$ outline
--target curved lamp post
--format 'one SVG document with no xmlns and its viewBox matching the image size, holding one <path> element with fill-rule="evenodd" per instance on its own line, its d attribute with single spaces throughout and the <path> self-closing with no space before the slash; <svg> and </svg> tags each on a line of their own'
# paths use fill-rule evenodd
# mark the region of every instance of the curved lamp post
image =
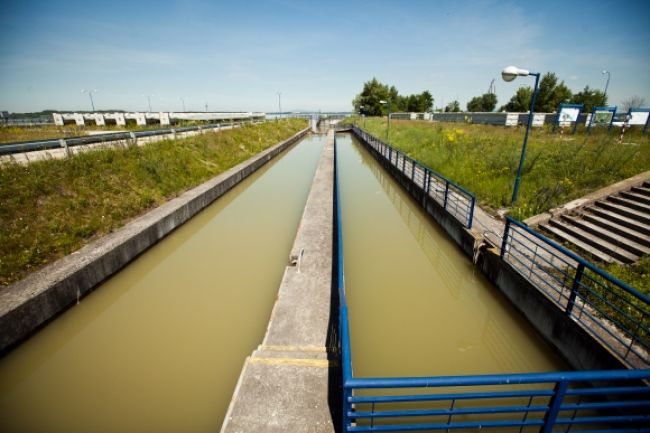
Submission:
<svg viewBox="0 0 650 433">
<path fill-rule="evenodd" d="M 81 93 L 87 93 L 89 96 L 91 103 L 92 111 L 94 112 L 95 110 L 94 103 L 92 95 L 93 93 L 97 93 L 98 91 L 97 89 L 89 90 L 83 89 L 82 88 Z"/>
<path fill-rule="evenodd" d="M 143 94 L 142 96 L 145 98 L 148 104 L 149 113 L 150 112 L 152 111 L 151 106 L 151 97 L 155 95 L 151 94 L 153 95 L 147 95 Z"/>
<path fill-rule="evenodd" d="M 390 121 L 391 111 L 391 105 L 390 100 L 386 101 L 384 100 L 380 100 L 379 103 L 383 105 L 383 104 L 387 104 L 388 106 L 388 118 L 386 136 L 386 142 L 388 145 L 389 141 Z"/>
<path fill-rule="evenodd" d="M 525 157 L 529 132 L 532 125 L 534 107 L 539 83 L 540 73 L 536 73 L 523 69 L 521 69 L 515 66 L 508 66 L 502 70 L 502 77 L 504 81 L 509 82 L 513 81 L 518 76 L 535 76 L 535 83 L 532 95 L 528 119 L 521 155 L 516 177 L 511 201 L 511 205 L 513 207 L 518 197 L 519 187 L 521 179 L 521 174 Z"/>
<path fill-rule="evenodd" d="M 603 76 L 605 74 L 607 74 L 607 79 L 605 88 L 604 93 L 604 99 L 606 99 L 607 95 L 608 86 L 610 81 L 611 75 L 609 71 L 605 70 L 603 70 L 602 72 Z"/>
</svg>

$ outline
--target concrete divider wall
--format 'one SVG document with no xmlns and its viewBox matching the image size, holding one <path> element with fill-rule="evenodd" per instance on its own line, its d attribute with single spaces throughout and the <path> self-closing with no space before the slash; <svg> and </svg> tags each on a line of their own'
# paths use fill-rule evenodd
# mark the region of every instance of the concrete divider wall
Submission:
<svg viewBox="0 0 650 433">
<path fill-rule="evenodd" d="M 135 219 L 120 229 L 51 264 L 20 281 L 0 291 L 0 356 L 5 354 L 48 322 L 71 306 L 146 250 L 163 238 L 283 151 L 309 133 L 308 127 L 288 139 L 266 150 L 208 181 L 186 192 L 155 209 Z"/>
<path fill-rule="evenodd" d="M 627 368 L 618 358 L 603 346 L 581 326 L 565 315 L 546 295 L 499 257 L 499 252 L 481 245 L 481 253 L 478 257 L 477 266 L 481 271 L 531 324 L 548 343 L 553 346 L 568 364 L 576 370 L 623 369 Z M 474 249 L 482 243 L 478 234 L 466 228 L 402 172 L 351 130 L 358 140 L 387 171 L 449 235 L 471 261 L 474 257 Z"/>
</svg>

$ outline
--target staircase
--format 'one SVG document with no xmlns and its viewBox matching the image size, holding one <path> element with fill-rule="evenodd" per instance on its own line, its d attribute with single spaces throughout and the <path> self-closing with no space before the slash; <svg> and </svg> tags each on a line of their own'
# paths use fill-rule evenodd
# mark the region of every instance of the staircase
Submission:
<svg viewBox="0 0 650 433">
<path fill-rule="evenodd" d="M 578 209 L 571 214 L 562 214 L 552 218 L 539 226 L 556 239 L 573 245 L 579 250 L 590 255 L 596 259 L 608 263 L 630 264 L 638 261 L 641 256 L 650 254 L 650 181 L 645 181 L 639 186 L 634 186 L 627 190 L 600 199 L 587 206 Z"/>
</svg>

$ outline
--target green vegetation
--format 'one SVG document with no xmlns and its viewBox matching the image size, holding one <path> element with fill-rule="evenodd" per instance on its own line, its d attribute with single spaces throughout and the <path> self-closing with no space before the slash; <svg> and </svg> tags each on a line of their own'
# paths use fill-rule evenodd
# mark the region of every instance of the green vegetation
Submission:
<svg viewBox="0 0 650 433">
<path fill-rule="evenodd" d="M 558 78 L 555 73 L 547 72 L 541 79 L 534 109 L 535 112 L 546 113 L 556 112 L 560 103 L 571 102 L 573 96 L 571 90 L 565 85 L 564 81 L 558 82 Z M 517 112 L 527 112 L 530 108 L 530 102 L 532 94 L 532 87 L 520 87 L 515 94 L 507 104 L 501 107 L 500 111 Z M 601 105 L 605 105 L 607 100 L 603 100 Z"/>
<path fill-rule="evenodd" d="M 62 256 L 78 249 L 90 240 L 110 232 L 123 225 L 130 219 L 146 211 L 228 169 L 308 126 L 303 119 L 289 119 L 242 127 L 217 133 L 208 133 L 185 139 L 159 141 L 143 146 L 104 149 L 78 154 L 68 159 L 39 161 L 28 165 L 8 164 L 0 167 L 0 218 L 3 222 L 0 226 L 0 285 L 7 285 L 20 279 L 30 272 Z"/>
<path fill-rule="evenodd" d="M 650 256 L 643 256 L 637 263 L 630 265 L 622 265 L 612 264 L 603 266 L 604 270 L 613 276 L 635 288 L 647 295 L 650 296 Z"/>
<path fill-rule="evenodd" d="M 492 112 L 496 106 L 497 102 L 497 98 L 495 94 L 489 92 L 479 96 L 475 97 L 470 100 L 467 104 L 467 111 L 472 112 Z"/>
<path fill-rule="evenodd" d="M 382 104 L 380 100 L 390 102 L 391 106 L 391 112 L 428 112 L 432 110 L 434 100 L 430 92 L 424 91 L 420 94 L 404 96 L 400 95 L 395 87 L 386 85 L 381 83 L 375 78 L 363 84 L 362 92 L 355 97 L 352 103 L 355 111 L 366 115 L 373 116 L 386 115 L 388 112 L 388 104 Z"/>
<path fill-rule="evenodd" d="M 558 206 L 612 183 L 630 177 L 650 168 L 650 137 L 638 131 L 627 131 L 623 145 L 618 143 L 618 131 L 594 130 L 589 134 L 579 133 L 572 135 L 558 133 L 554 134 L 547 128 L 536 128 L 531 133 L 523 171 L 519 198 L 515 208 L 510 212 L 513 217 L 523 219 Z M 524 132 L 524 127 L 508 128 L 501 126 L 404 121 L 391 120 L 390 143 L 426 165 L 459 183 L 476 194 L 478 200 L 484 208 L 493 210 L 509 206 L 515 176 L 519 161 Z M 377 118 L 360 119 L 356 117 L 356 122 L 369 132 L 383 139 L 386 132 L 386 120 Z"/>
</svg>

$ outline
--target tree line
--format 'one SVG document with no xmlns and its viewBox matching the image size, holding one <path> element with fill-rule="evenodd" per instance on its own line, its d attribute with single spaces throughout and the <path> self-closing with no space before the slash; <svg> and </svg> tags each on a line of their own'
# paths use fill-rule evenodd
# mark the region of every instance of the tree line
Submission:
<svg viewBox="0 0 650 433">
<path fill-rule="evenodd" d="M 433 110 L 433 104 L 434 100 L 430 92 L 426 90 L 419 94 L 414 94 L 406 96 L 400 95 L 395 87 L 380 83 L 375 77 L 373 79 L 365 83 L 360 94 L 356 95 L 352 102 L 355 111 L 368 116 L 382 116 L 388 114 L 389 102 L 391 112 L 429 112 Z"/>
<path fill-rule="evenodd" d="M 355 111 L 368 116 L 382 116 L 388 113 L 388 104 L 383 104 L 379 101 L 390 101 L 391 107 L 391 112 L 432 112 L 434 99 L 431 93 L 426 90 L 419 94 L 404 96 L 400 95 L 395 87 L 380 83 L 378 79 L 374 78 L 364 84 L 362 92 L 355 97 L 352 103 Z M 583 112 L 592 112 L 595 107 L 607 106 L 607 97 L 603 91 L 591 88 L 587 85 L 582 91 L 573 94 L 563 81 L 559 81 L 556 73 L 548 72 L 540 80 L 534 111 L 550 113 L 556 111 L 561 103 L 584 104 Z M 532 87 L 519 87 L 516 92 L 506 104 L 501 106 L 498 111 L 517 112 L 529 112 L 532 93 Z M 495 110 L 498 101 L 494 93 L 488 92 L 479 96 L 473 97 L 467 104 L 467 112 L 491 112 Z M 641 107 L 646 101 L 638 96 L 634 96 L 624 100 L 620 111 L 626 112 L 633 107 Z M 459 101 L 453 100 L 445 106 L 444 112 L 461 112 Z"/>
</svg>

